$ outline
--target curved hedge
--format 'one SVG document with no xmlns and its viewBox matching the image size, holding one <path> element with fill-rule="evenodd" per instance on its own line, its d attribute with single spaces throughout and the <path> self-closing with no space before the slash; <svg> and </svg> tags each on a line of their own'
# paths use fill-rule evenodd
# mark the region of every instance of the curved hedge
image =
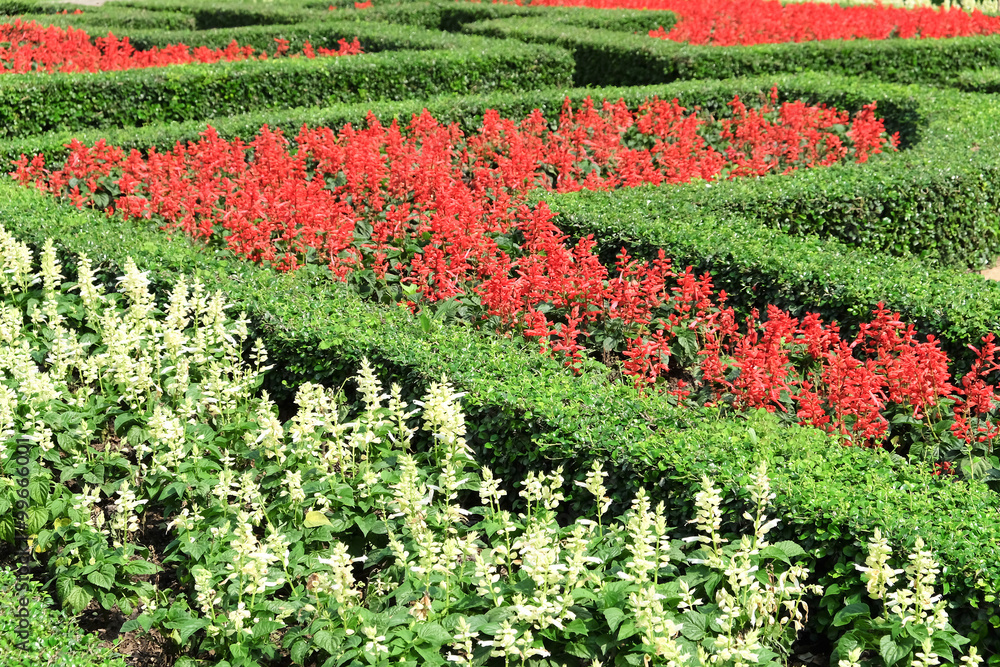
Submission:
<svg viewBox="0 0 1000 667">
<path fill-rule="evenodd" d="M 1000 65 L 1000 36 L 972 37 L 944 39 L 838 40 L 728 47 L 684 45 L 650 37 L 570 25 L 553 25 L 542 19 L 528 17 L 488 20 L 464 25 L 463 30 L 469 33 L 534 43 L 557 45 L 570 51 L 576 62 L 575 85 L 646 85 L 681 80 L 708 79 L 798 72 L 813 70 L 832 74 L 857 76 L 897 82 L 949 83 L 956 71 Z"/>
</svg>

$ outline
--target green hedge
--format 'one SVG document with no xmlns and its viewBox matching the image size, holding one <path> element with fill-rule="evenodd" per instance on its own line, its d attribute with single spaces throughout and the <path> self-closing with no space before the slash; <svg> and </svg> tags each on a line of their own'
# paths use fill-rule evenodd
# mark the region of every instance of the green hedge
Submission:
<svg viewBox="0 0 1000 667">
<path fill-rule="evenodd" d="M 56 129 L 71 132 L 87 128 L 142 125 L 166 121 L 181 121 L 298 105 L 406 99 L 461 92 L 509 91 L 568 85 L 572 64 L 566 52 L 546 46 L 519 46 L 483 41 L 479 47 L 457 50 L 391 52 L 344 57 L 243 62 L 177 66 L 92 74 L 6 75 L 0 81 L 0 137 L 24 136 Z"/>
<path fill-rule="evenodd" d="M 497 41 L 468 35 L 452 34 L 411 26 L 377 22 L 339 21 L 327 20 L 297 24 L 257 25 L 209 30 L 185 31 L 152 30 L 127 32 L 130 42 L 138 49 L 147 49 L 181 43 L 191 46 L 205 46 L 211 48 L 224 48 L 234 40 L 241 45 L 249 45 L 258 50 L 274 51 L 276 38 L 287 39 L 292 52 L 299 51 L 307 40 L 315 47 L 335 47 L 339 39 L 351 40 L 357 37 L 366 53 L 382 51 L 486 48 Z"/>
<path fill-rule="evenodd" d="M 725 47 L 683 45 L 641 35 L 631 35 L 563 24 L 555 25 L 539 18 L 509 18 L 466 24 L 463 28 L 466 32 L 493 37 L 557 45 L 572 52 L 576 63 L 575 79 L 576 85 L 645 85 L 679 80 L 706 79 L 798 72 L 813 70 L 832 74 L 861 76 L 899 82 L 949 83 L 956 71 L 1000 64 L 1000 36 L 924 40 L 916 39 L 840 41 L 836 40 L 749 46 Z"/>
<path fill-rule="evenodd" d="M 194 15 L 180 12 L 160 12 L 136 8 L 117 8 L 112 4 L 79 14 L 26 14 L 20 17 L 26 21 L 34 21 L 42 25 L 53 25 L 65 28 L 70 27 L 84 30 L 91 35 L 101 35 L 110 32 L 119 35 L 130 30 L 156 29 L 167 30 L 190 30 L 198 27 Z M 104 8 L 115 8 L 113 12 Z"/>
<path fill-rule="evenodd" d="M 899 130 L 910 147 L 898 154 L 878 156 L 867 164 L 816 169 L 791 175 L 626 191 L 573 195 L 540 194 L 553 206 L 565 211 L 564 228 L 575 235 L 595 234 L 608 261 L 623 244 L 645 255 L 662 246 L 680 263 L 711 271 L 719 283 L 745 308 L 775 304 L 799 314 L 813 309 L 850 326 L 865 318 L 880 299 L 901 312 L 923 332 L 938 335 L 963 366 L 969 353 L 965 346 L 1000 327 L 1000 286 L 959 270 L 1000 254 L 1000 170 L 995 142 L 1000 102 L 947 90 L 862 83 L 814 74 L 737 81 L 683 82 L 659 87 L 602 89 L 599 94 L 637 104 L 655 93 L 719 115 L 735 93 L 752 100 L 776 83 L 786 96 L 853 110 L 876 98 L 891 131 Z M 361 124 L 370 109 L 383 121 L 395 118 L 404 123 L 425 107 L 442 122 L 456 122 L 466 133 L 476 130 L 485 109 L 496 109 L 509 117 L 522 117 L 537 107 L 554 118 L 567 95 L 576 102 L 597 91 L 579 89 L 496 94 L 256 113 L 204 121 L 83 133 L 64 132 L 0 142 L 0 157 L 9 160 L 20 154 L 44 153 L 55 163 L 65 155 L 65 145 L 74 135 L 89 145 L 101 138 L 126 148 L 170 148 L 178 141 L 194 140 L 209 123 L 224 137 L 252 137 L 265 122 L 293 137 L 302 125 L 339 127 L 346 123 Z M 894 259 L 881 253 L 924 255 L 924 261 Z M 810 235 L 834 238 L 822 242 Z"/>
<path fill-rule="evenodd" d="M 990 67 L 985 69 L 973 70 L 966 70 L 958 73 L 955 77 L 953 85 L 958 88 L 964 91 L 990 94 L 994 94 L 1000 91 L 1000 67 Z"/>
<path fill-rule="evenodd" d="M 488 336 L 466 326 L 434 325 L 426 331 L 406 309 L 381 307 L 362 301 L 342 285 L 304 270 L 293 274 L 279 274 L 222 256 L 219 250 L 192 246 L 181 238 L 167 239 L 161 232 L 69 208 L 45 196 L 6 182 L 0 184 L 0 218 L 8 230 L 34 246 L 51 236 L 66 252 L 84 251 L 110 273 L 119 270 L 126 256 L 133 256 L 159 287 L 167 287 L 181 273 L 198 275 L 210 289 L 221 288 L 237 309 L 245 309 L 267 346 L 284 386 L 270 386 L 277 396 L 306 380 L 338 385 L 353 373 L 361 357 L 368 356 L 384 376 L 420 393 L 444 371 L 462 392 L 471 443 L 503 479 L 518 479 L 525 471 L 563 464 L 570 480 L 583 478 L 594 456 L 612 463 L 608 483 L 619 503 L 626 503 L 639 485 L 649 486 L 675 516 L 688 514 L 692 489 L 704 473 L 730 488 L 761 459 L 769 460 L 782 532 L 804 545 L 821 577 L 852 561 L 859 543 L 878 525 L 898 545 L 909 545 L 920 534 L 943 564 L 941 580 L 948 591 L 954 623 L 963 632 L 975 631 L 984 650 L 996 649 L 986 621 L 1000 610 L 991 594 L 1000 584 L 1000 524 L 996 517 L 997 496 L 983 486 L 945 483 L 916 468 L 895 462 L 885 453 L 838 446 L 818 430 L 782 427 L 774 416 L 759 412 L 742 419 L 722 418 L 715 410 L 679 411 L 658 395 L 643 396 L 609 379 L 605 369 L 589 361 L 578 378 L 514 341 Z M 847 577 L 858 576 L 847 566 Z"/>
<path fill-rule="evenodd" d="M 422 26 L 431 29 L 458 31 L 465 24 L 479 21 L 515 17 L 534 17 L 548 22 L 587 27 L 619 32 L 637 32 L 644 33 L 662 27 L 669 30 L 678 19 L 673 12 L 654 10 L 600 9 L 581 7 L 560 7 L 464 2 L 407 2 L 409 3 L 380 5 L 364 10 L 345 9 L 337 10 L 336 16 L 365 21 L 382 21 Z"/>
</svg>

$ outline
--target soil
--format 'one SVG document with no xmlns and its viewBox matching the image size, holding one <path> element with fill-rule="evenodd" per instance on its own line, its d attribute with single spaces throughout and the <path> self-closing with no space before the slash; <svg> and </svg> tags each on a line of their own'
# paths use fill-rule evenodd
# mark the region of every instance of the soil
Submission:
<svg viewBox="0 0 1000 667">
<path fill-rule="evenodd" d="M 997 258 L 991 266 L 979 272 L 981 275 L 990 280 L 1000 280 L 1000 258 Z"/>
</svg>

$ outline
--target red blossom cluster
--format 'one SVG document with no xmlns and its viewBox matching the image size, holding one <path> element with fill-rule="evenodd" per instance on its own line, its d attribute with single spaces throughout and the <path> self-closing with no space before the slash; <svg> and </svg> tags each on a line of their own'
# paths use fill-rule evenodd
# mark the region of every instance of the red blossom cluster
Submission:
<svg viewBox="0 0 1000 667">
<path fill-rule="evenodd" d="M 83 30 L 53 26 L 42 26 L 33 21 L 25 22 L 17 19 L 12 23 L 0 23 L 0 73 L 55 72 L 97 72 L 193 63 L 206 63 L 254 59 L 265 60 L 270 56 L 265 52 L 257 53 L 252 46 L 240 46 L 235 40 L 223 49 L 212 49 L 201 46 L 192 48 L 180 43 L 143 51 L 132 47 L 127 36 L 118 40 L 111 32 L 106 36 L 92 38 Z M 337 49 L 313 48 L 309 41 L 305 43 L 302 53 L 305 57 L 354 55 L 362 52 L 360 42 L 355 38 L 352 43 L 341 39 Z M 288 40 L 276 39 L 276 50 L 270 57 L 288 56 Z"/>
<path fill-rule="evenodd" d="M 908 9 L 877 4 L 845 6 L 830 2 L 808 2 L 783 4 L 778 0 L 532 0 L 531 5 L 564 6 L 580 6 L 610 9 L 641 9 L 673 11 L 679 16 L 678 22 L 668 31 L 661 28 L 650 32 L 650 36 L 691 44 L 724 46 L 839 39 L 940 38 L 995 34 L 1000 31 L 1000 17 L 986 15 L 978 10 L 967 12 L 957 8 L 949 9 L 925 7 Z"/>
<path fill-rule="evenodd" d="M 633 112 L 622 102 L 565 106 L 554 127 L 537 110 L 519 123 L 488 111 L 478 132 L 469 137 L 423 112 L 405 128 L 383 125 L 370 114 L 365 128 L 302 128 L 293 143 L 265 126 L 252 142 L 222 140 L 210 127 L 200 140 L 167 152 L 128 152 L 99 142 L 90 148 L 74 141 L 64 165 L 47 170 L 43 156 L 19 159 L 13 174 L 19 181 L 69 198 L 78 205 L 95 204 L 131 217 L 154 218 L 197 239 L 224 243 L 237 254 L 282 270 L 294 269 L 309 252 L 317 252 L 340 279 L 376 281 L 393 301 L 417 298 L 428 307 L 455 302 L 484 327 L 537 340 L 542 350 L 578 368 L 588 347 L 621 357 L 624 371 L 639 386 L 664 385 L 677 396 L 699 402 L 730 402 L 739 407 L 761 407 L 846 436 L 859 443 L 880 444 L 902 424 L 913 424 L 958 443 L 991 443 L 999 433 L 989 417 L 999 399 L 986 378 L 1000 367 L 992 337 L 988 338 L 973 370 L 957 384 L 949 376 L 948 359 L 933 338 L 924 341 L 882 306 L 852 340 L 814 314 L 798 320 L 775 308 L 739 327 L 724 293 L 715 294 L 710 276 L 675 270 L 662 252 L 649 262 L 620 253 L 613 268 L 601 264 L 590 236 L 571 243 L 545 204 L 526 205 L 526 194 L 534 188 L 567 191 L 785 171 L 847 158 L 863 160 L 889 143 L 870 105 L 854 117 L 843 137 L 816 128 L 851 121 L 843 112 L 795 103 L 749 109 L 737 98 L 732 101 L 733 116 L 711 124 L 672 102 L 652 99 Z M 719 133 L 709 141 L 703 134 L 709 127 Z"/>
</svg>

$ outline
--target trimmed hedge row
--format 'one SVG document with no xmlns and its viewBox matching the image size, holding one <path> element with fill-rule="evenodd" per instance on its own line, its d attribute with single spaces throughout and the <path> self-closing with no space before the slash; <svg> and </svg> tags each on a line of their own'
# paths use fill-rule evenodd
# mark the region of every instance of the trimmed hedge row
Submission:
<svg viewBox="0 0 1000 667">
<path fill-rule="evenodd" d="M 323 105 L 346 102 L 365 102 L 435 96 L 444 93 L 510 91 L 568 85 L 573 65 L 567 53 L 552 47 L 483 41 L 477 47 L 452 50 L 377 53 L 345 57 L 259 61 L 177 66 L 101 73 L 37 75 L 5 75 L 0 82 L 0 137 L 19 137 L 53 130 L 68 131 L 111 126 L 136 126 L 165 121 L 182 121 L 266 109 L 287 107 L 290 103 Z"/>
<path fill-rule="evenodd" d="M 631 35 L 563 24 L 555 25 L 539 18 L 512 18 L 476 22 L 462 26 L 465 32 L 493 37 L 561 46 L 573 54 L 576 64 L 574 79 L 576 85 L 645 85 L 680 80 L 707 79 L 798 72 L 813 70 L 832 74 L 862 76 L 886 81 L 948 84 L 957 70 L 974 69 L 1000 64 L 1000 36 L 973 37 L 933 40 L 908 39 L 888 40 L 825 41 L 728 47 L 682 45 L 642 35 Z"/>
<path fill-rule="evenodd" d="M 913 321 L 921 332 L 939 336 L 961 367 L 970 359 L 967 345 L 1000 328 L 1000 285 L 940 265 L 960 268 L 983 263 L 1000 252 L 998 233 L 1000 226 L 1000 161 L 994 141 L 1000 101 L 946 90 L 862 83 L 812 74 L 736 81 L 682 82 L 658 87 L 602 89 L 601 95 L 637 104 L 655 94 L 720 115 L 735 93 L 749 101 L 776 84 L 785 96 L 855 110 L 875 98 L 891 132 L 898 130 L 911 147 L 895 155 L 876 156 L 871 162 L 804 171 L 791 175 L 626 191 L 572 195 L 539 194 L 564 214 L 563 227 L 573 235 L 595 234 L 608 262 L 623 244 L 642 255 L 663 247 L 679 263 L 712 272 L 718 283 L 745 309 L 773 303 L 794 312 L 817 311 L 850 327 L 864 319 L 881 299 Z M 486 109 L 496 109 L 509 117 L 524 117 L 535 107 L 555 118 L 566 96 L 578 102 L 596 91 L 579 89 L 471 96 L 255 113 L 206 121 L 82 133 L 65 132 L 0 142 L 0 159 L 42 153 L 58 163 L 71 137 L 90 145 L 101 138 L 126 148 L 170 150 L 177 141 L 195 140 L 209 123 L 224 137 L 252 137 L 264 123 L 293 137 L 302 125 L 339 127 L 347 123 L 363 124 L 369 109 L 384 122 L 395 118 L 404 123 L 425 107 L 442 122 L 456 122 L 466 133 L 476 130 Z M 925 261 L 887 257 L 881 251 L 924 255 Z M 810 234 L 835 238 L 823 242 Z"/>
<path fill-rule="evenodd" d="M 781 534 L 792 536 L 810 552 L 811 565 L 828 584 L 833 576 L 858 577 L 850 566 L 861 541 L 878 525 L 898 545 L 909 545 L 920 534 L 944 565 L 941 576 L 958 630 L 973 634 L 983 650 L 995 649 L 988 622 L 1000 609 L 991 594 L 1000 584 L 1000 523 L 996 518 L 997 495 L 980 485 L 953 484 L 896 461 L 883 452 L 840 447 L 827 435 L 812 429 L 782 427 L 774 416 L 759 412 L 743 419 L 721 418 L 715 410 L 679 411 L 659 395 L 643 396 L 609 379 L 602 366 L 588 361 L 579 377 L 572 377 L 556 363 L 510 340 L 487 336 L 467 326 L 434 324 L 427 332 L 407 310 L 365 303 L 342 285 L 305 270 L 282 275 L 222 256 L 221 251 L 166 237 L 158 231 L 71 209 L 45 196 L 6 182 L 0 184 L 0 218 L 9 231 L 35 246 L 50 236 L 67 252 L 85 252 L 111 274 L 131 255 L 163 289 L 181 273 L 200 277 L 210 289 L 222 289 L 236 308 L 245 309 L 268 348 L 284 385 L 268 387 L 280 396 L 305 380 L 337 385 L 353 373 L 361 357 L 368 356 L 382 373 L 419 394 L 444 371 L 463 392 L 470 441 L 486 462 L 507 480 L 520 479 L 525 471 L 566 464 L 569 487 L 586 474 L 589 460 L 596 457 L 611 463 L 608 484 L 618 503 L 625 504 L 640 484 L 666 502 L 671 516 L 689 516 L 692 490 L 704 473 L 731 489 L 761 458 L 769 461 Z M 828 627 L 831 619 L 820 614 L 813 617 Z"/>
<path fill-rule="evenodd" d="M 673 12 L 656 10 L 599 9 L 580 7 L 558 7 L 467 2 L 408 2 L 399 4 L 382 5 L 362 10 L 336 10 L 337 19 L 351 17 L 365 21 L 382 21 L 415 25 L 437 30 L 458 31 L 466 24 L 486 20 L 519 17 L 531 17 L 543 19 L 547 22 L 595 28 L 617 32 L 639 32 L 645 34 L 660 27 L 669 30 L 676 23 L 677 17 Z"/>
<path fill-rule="evenodd" d="M 965 91 L 989 94 L 994 94 L 1000 91 L 1000 67 L 991 67 L 986 69 L 976 70 L 966 70 L 958 73 L 955 77 L 953 85 L 958 88 Z"/>
<path fill-rule="evenodd" d="M 115 12 L 103 11 L 104 7 L 98 7 L 81 14 L 26 14 L 18 17 L 25 21 L 34 21 L 42 25 L 53 25 L 65 28 L 70 27 L 84 30 L 93 36 L 112 32 L 116 34 L 131 30 L 155 29 L 170 30 L 190 30 L 198 27 L 194 15 L 180 12 L 160 12 L 136 8 L 115 8 Z"/>
<path fill-rule="evenodd" d="M 178 43 L 213 48 L 224 48 L 235 40 L 239 44 L 253 46 L 256 50 L 274 51 L 276 38 L 287 39 L 292 52 L 300 51 L 307 39 L 314 47 L 335 47 L 340 39 L 352 40 L 357 37 L 366 53 L 383 51 L 487 48 L 498 41 L 469 35 L 453 34 L 412 26 L 378 22 L 339 21 L 327 20 L 297 24 L 261 25 L 191 31 L 153 30 L 127 32 L 130 42 L 135 48 L 144 50 Z"/>
</svg>

